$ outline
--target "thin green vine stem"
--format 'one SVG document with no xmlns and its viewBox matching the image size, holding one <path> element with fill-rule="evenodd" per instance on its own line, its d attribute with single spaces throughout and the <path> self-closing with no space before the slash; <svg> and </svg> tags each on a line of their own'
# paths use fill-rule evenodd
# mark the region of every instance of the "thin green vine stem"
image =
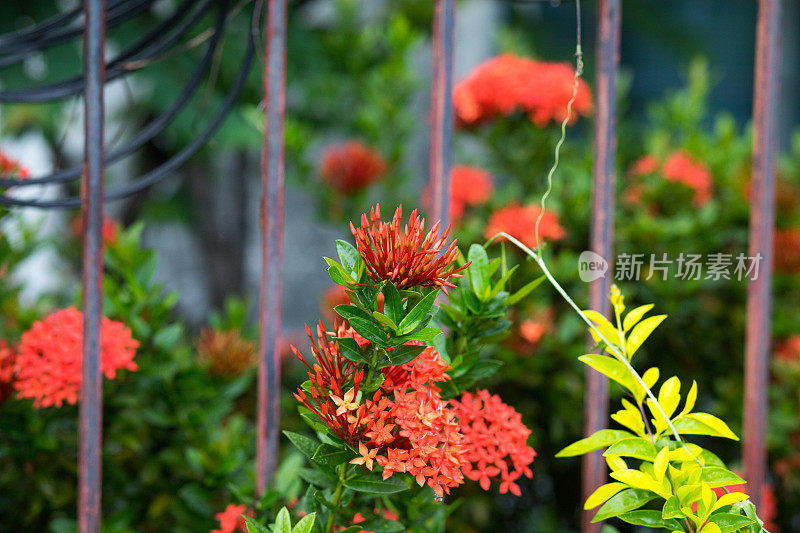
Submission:
<svg viewBox="0 0 800 533">
<path fill-rule="evenodd" d="M 702 467 L 703 463 L 690 451 L 660 404 L 652 391 L 644 382 L 638 372 L 634 369 L 625 355 L 619 352 L 616 348 L 585 315 L 550 272 L 541 255 L 541 251 L 536 253 L 512 236 L 504 232 L 499 232 L 486 242 L 486 247 L 498 238 L 502 237 L 507 239 L 536 261 L 546 277 L 551 284 L 589 327 L 607 346 L 609 350 L 627 369 L 644 389 L 648 397 L 652 400 L 658 411 L 664 419 L 677 441 L 688 454 Z"/>
<path fill-rule="evenodd" d="M 326 533 L 333 533 L 335 524 L 335 516 L 344 491 L 344 484 L 348 462 L 341 465 L 339 473 L 339 480 L 333 496 L 331 512 L 328 518 L 325 529 Z"/>
</svg>

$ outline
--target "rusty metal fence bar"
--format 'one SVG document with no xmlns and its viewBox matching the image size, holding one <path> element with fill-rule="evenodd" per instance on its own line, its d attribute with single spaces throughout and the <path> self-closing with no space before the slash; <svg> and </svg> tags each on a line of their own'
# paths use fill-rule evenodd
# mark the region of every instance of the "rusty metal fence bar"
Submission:
<svg viewBox="0 0 800 533">
<path fill-rule="evenodd" d="M 81 183 L 81 202 L 83 226 L 82 286 L 83 326 L 81 397 L 79 408 L 79 462 L 78 532 L 83 533 L 96 533 L 100 532 L 102 459 L 102 378 L 100 370 L 100 329 L 102 313 L 103 244 L 102 237 L 104 152 L 103 134 L 104 130 L 104 98 L 105 0 L 84 0 L 84 35 L 83 58 L 85 81 L 84 104 L 85 108 L 84 125 L 85 133 L 83 173 Z"/>
<path fill-rule="evenodd" d="M 599 0 L 597 6 L 596 57 L 596 113 L 594 125 L 594 156 L 592 206 L 590 237 L 590 249 L 609 261 L 609 269 L 605 276 L 594 281 L 589 285 L 590 307 L 608 316 L 610 310 L 608 295 L 613 275 L 613 255 L 616 166 L 617 78 L 619 67 L 621 20 L 621 0 Z M 587 367 L 585 375 L 584 432 L 585 437 L 607 426 L 609 406 L 607 377 Z M 582 466 L 582 490 L 583 502 L 599 486 L 605 482 L 606 472 L 605 461 L 600 451 L 584 455 Z M 582 533 L 598 533 L 603 525 L 590 523 L 594 512 L 583 511 Z M 590 338 L 588 344 L 590 349 L 595 345 Z"/>
<path fill-rule="evenodd" d="M 766 477 L 767 461 L 766 439 L 768 406 L 768 368 L 771 339 L 773 240 L 775 217 L 775 175 L 778 138 L 777 110 L 779 95 L 780 43 L 781 37 L 780 0 L 759 0 L 756 40 L 753 122 L 752 189 L 749 242 L 749 257 L 762 257 L 757 278 L 749 282 L 747 293 L 747 320 L 745 344 L 745 361 L 743 465 L 750 495 L 755 504 L 759 506 Z"/>
<path fill-rule="evenodd" d="M 452 145 L 454 118 L 452 99 L 453 80 L 455 12 L 455 0 L 435 0 L 432 35 L 433 71 L 431 95 L 430 175 L 431 205 L 432 221 L 440 220 L 443 228 L 449 224 L 450 218 L 449 208 L 450 202 L 450 170 L 452 162 Z"/>
<path fill-rule="evenodd" d="M 256 489 L 258 494 L 262 494 L 275 470 L 277 460 L 280 387 L 280 370 L 279 349 L 281 316 L 284 165 L 285 77 L 287 23 L 287 0 L 268 0 L 266 4 L 265 25 L 265 63 L 263 77 L 263 101 L 265 117 L 265 135 L 261 158 L 262 195 L 261 200 L 261 250 L 262 266 L 260 282 L 260 350 L 259 357 L 256 458 Z"/>
</svg>

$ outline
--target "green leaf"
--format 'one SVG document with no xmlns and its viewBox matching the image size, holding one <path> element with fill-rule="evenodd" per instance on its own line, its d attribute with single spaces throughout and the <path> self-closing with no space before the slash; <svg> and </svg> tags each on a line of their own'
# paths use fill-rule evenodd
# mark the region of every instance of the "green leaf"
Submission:
<svg viewBox="0 0 800 533">
<path fill-rule="evenodd" d="M 666 519 L 675 518 L 681 519 L 684 517 L 683 513 L 680 508 L 680 503 L 677 497 L 676 498 L 674 495 L 666 500 L 661 512 L 662 518 Z"/>
<path fill-rule="evenodd" d="M 625 332 L 629 331 L 632 327 L 642 319 L 644 315 L 654 307 L 654 304 L 648 304 L 636 308 L 627 313 L 623 321 L 623 329 Z"/>
<path fill-rule="evenodd" d="M 343 482 L 346 487 L 356 491 L 374 494 L 390 494 L 408 490 L 408 486 L 397 475 L 385 480 L 376 479 L 373 475 L 366 477 L 357 477 Z"/>
<path fill-rule="evenodd" d="M 408 333 L 414 330 L 428 314 L 433 306 L 433 305 L 438 294 L 437 290 L 432 291 L 419 302 L 403 319 L 399 325 L 399 329 L 402 334 Z"/>
<path fill-rule="evenodd" d="M 632 375 L 625 365 L 615 358 L 598 354 L 586 354 L 577 359 L 617 382 L 633 394 L 637 391 L 637 383 Z"/>
<path fill-rule="evenodd" d="M 360 347 L 354 338 L 347 337 L 335 337 L 339 353 L 348 360 L 358 363 L 367 363 L 369 362 L 362 352 Z"/>
<path fill-rule="evenodd" d="M 310 459 L 313 456 L 320 444 L 319 442 L 314 439 L 304 435 L 288 431 L 283 431 L 283 433 L 292 443 L 296 448 Z"/>
<path fill-rule="evenodd" d="M 632 457 L 650 462 L 654 461 L 658 453 L 654 445 L 647 439 L 639 437 L 632 437 L 630 438 L 625 438 L 616 442 L 607 449 L 603 455 L 607 455 L 611 454 L 628 457 Z"/>
<path fill-rule="evenodd" d="M 618 493 L 608 500 L 599 510 L 592 520 L 593 523 L 601 521 L 639 508 L 655 498 L 656 494 L 648 490 L 632 489 L 627 489 Z"/>
<path fill-rule="evenodd" d="M 405 339 L 409 340 L 425 342 L 430 342 L 438 335 L 443 332 L 439 328 L 431 326 L 423 328 L 422 330 L 404 336 Z"/>
<path fill-rule="evenodd" d="M 732 472 L 724 468 L 718 467 L 703 467 L 700 477 L 700 481 L 707 483 L 711 488 L 732 485 L 746 484 L 744 479 Z"/>
<path fill-rule="evenodd" d="M 334 307 L 334 310 L 343 318 L 349 321 L 355 319 L 359 319 L 367 321 L 373 321 L 373 316 L 368 312 L 352 304 L 341 304 Z"/>
<path fill-rule="evenodd" d="M 335 488 L 335 483 L 328 476 L 319 470 L 315 469 L 305 468 L 298 471 L 298 476 L 309 484 L 323 488 Z"/>
<path fill-rule="evenodd" d="M 483 301 L 487 295 L 489 284 L 489 261 L 485 249 L 480 245 L 476 244 L 472 244 L 469 249 L 468 254 L 468 259 L 471 263 L 467 270 L 468 275 L 471 287 L 474 293 Z"/>
<path fill-rule="evenodd" d="M 353 456 L 353 454 L 350 450 L 338 448 L 328 444 L 321 444 L 311 458 L 314 462 L 333 467 L 337 467 L 342 463 L 350 460 Z"/>
<path fill-rule="evenodd" d="M 622 430 L 601 429 L 588 437 L 580 440 L 566 447 L 556 454 L 556 457 L 569 457 L 581 455 L 610 445 L 622 439 L 635 436 L 632 433 Z"/>
<path fill-rule="evenodd" d="M 470 378 L 476 381 L 487 378 L 492 375 L 503 365 L 502 361 L 491 359 L 483 359 L 476 362 L 469 370 L 467 374 Z"/>
<path fill-rule="evenodd" d="M 666 319 L 667 315 L 656 315 L 643 320 L 636 325 L 631 332 L 626 342 L 626 349 L 629 360 L 642 344 L 663 320 Z"/>
<path fill-rule="evenodd" d="M 357 248 L 348 242 L 338 239 L 336 242 L 336 248 L 338 256 L 342 266 L 349 272 L 355 272 L 357 269 L 357 265 L 360 258 Z"/>
<path fill-rule="evenodd" d="M 378 368 L 390 367 L 402 365 L 411 361 L 424 351 L 427 346 L 421 345 L 414 345 L 406 344 L 386 352 L 386 358 L 378 362 L 377 367 Z"/>
<path fill-rule="evenodd" d="M 303 517 L 294 527 L 290 533 L 310 533 L 312 530 L 315 521 L 316 513 L 312 512 Z"/>
<path fill-rule="evenodd" d="M 367 340 L 380 346 L 384 346 L 387 340 L 387 333 L 380 327 L 372 321 L 354 317 L 347 320 L 352 328 Z"/>
<path fill-rule="evenodd" d="M 715 523 L 723 533 L 727 533 L 736 532 L 743 528 L 750 526 L 756 523 L 756 521 L 743 515 L 730 513 L 717 513 L 708 518 L 709 522 Z"/>
<path fill-rule="evenodd" d="M 707 435 L 727 438 L 738 441 L 739 439 L 722 420 L 712 415 L 705 413 L 690 413 L 678 417 L 672 422 L 679 434 Z"/>
<path fill-rule="evenodd" d="M 268 529 L 264 526 L 256 522 L 252 519 L 245 516 L 245 523 L 248 533 L 270 533 Z"/>
<path fill-rule="evenodd" d="M 673 519 L 663 519 L 660 511 L 654 510 L 635 510 L 619 515 L 620 519 L 630 524 L 655 528 L 664 528 L 673 531 L 678 531 L 682 530 L 680 523 Z"/>
<path fill-rule="evenodd" d="M 291 519 L 288 511 L 286 507 L 283 507 L 278 513 L 273 529 L 273 533 L 291 533 Z"/>
<path fill-rule="evenodd" d="M 393 283 L 387 282 L 382 291 L 384 296 L 384 312 L 389 319 L 395 324 L 398 324 L 403 318 L 404 310 L 402 297 Z"/>
<path fill-rule="evenodd" d="M 371 531 L 375 533 L 399 533 L 405 531 L 406 529 L 404 525 L 398 521 L 390 520 L 380 517 L 374 517 L 360 524 L 359 525 L 366 531 Z"/>
<path fill-rule="evenodd" d="M 490 297 L 493 298 L 499 294 L 500 292 L 505 290 L 505 287 L 508 281 L 520 265 L 516 265 L 509 270 L 508 270 L 494 286 L 490 294 Z M 505 304 L 508 305 L 508 300 L 507 298 Z"/>
<path fill-rule="evenodd" d="M 323 258 L 329 266 L 328 272 L 334 282 L 341 285 L 347 285 L 346 281 L 352 280 L 352 275 L 341 265 L 332 259 L 325 257 Z M 333 274 L 331 274 L 331 268 L 336 274 L 337 278 L 345 281 L 340 283 L 340 282 L 335 279 Z"/>
<path fill-rule="evenodd" d="M 373 311 L 372 314 L 375 319 L 379 322 L 391 328 L 394 332 L 398 332 L 398 327 L 394 321 L 386 315 L 378 311 Z"/>
<path fill-rule="evenodd" d="M 529 294 L 545 280 L 546 276 L 543 275 L 538 278 L 532 281 L 525 285 L 521 288 L 515 293 L 507 298 L 504 304 L 508 306 L 513 306 L 524 298 Z"/>
</svg>

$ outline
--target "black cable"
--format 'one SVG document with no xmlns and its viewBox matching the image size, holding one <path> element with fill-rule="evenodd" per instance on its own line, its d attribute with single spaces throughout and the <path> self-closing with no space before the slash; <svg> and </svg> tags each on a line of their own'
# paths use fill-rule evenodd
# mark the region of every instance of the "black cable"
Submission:
<svg viewBox="0 0 800 533">
<path fill-rule="evenodd" d="M 120 160 L 134 152 L 163 131 L 186 104 L 199 86 L 203 75 L 209 67 L 224 31 L 225 18 L 227 11 L 220 5 L 214 33 L 204 54 L 181 93 L 166 111 L 143 128 L 126 144 L 109 152 L 106 158 L 107 165 Z M 46 176 L 21 180 L 20 179 L 0 178 L 0 187 L 27 186 L 67 182 L 81 175 L 83 166 L 76 166 L 71 168 L 58 171 Z"/>
<path fill-rule="evenodd" d="M 198 151 L 213 135 L 224 121 L 245 84 L 251 67 L 255 48 L 254 40 L 249 36 L 246 51 L 236 78 L 218 112 L 202 133 L 168 161 L 126 185 L 116 188 L 105 195 L 105 201 L 119 200 L 136 193 L 166 178 L 168 174 L 181 166 Z M 0 205 L 23 207 L 52 208 L 74 208 L 81 205 L 81 198 L 76 196 L 58 200 L 41 201 L 35 200 L 21 200 L 2 195 L 0 199 Z"/>
<path fill-rule="evenodd" d="M 185 20 L 180 21 L 189 11 L 194 0 L 186 0 L 170 17 L 116 58 L 106 65 L 106 82 L 112 81 L 135 70 L 124 67 L 125 63 L 134 59 L 139 60 L 144 60 L 156 58 L 174 45 L 195 25 L 210 7 L 213 0 L 202 0 L 200 7 L 192 16 Z M 0 91 L 0 103 L 39 103 L 57 100 L 62 100 L 83 92 L 84 79 L 81 74 L 68 79 L 41 86 L 30 88 Z M 149 49 L 148 54 L 137 57 L 140 52 Z"/>
<path fill-rule="evenodd" d="M 0 49 L 17 45 L 21 43 L 28 42 L 39 38 L 53 28 L 65 26 L 80 15 L 82 11 L 82 5 L 78 6 L 66 12 L 57 14 L 37 24 L 13 31 L 5 33 L 0 35 Z"/>
<path fill-rule="evenodd" d="M 0 68 L 6 68 L 24 59 L 28 53 L 41 50 L 83 35 L 83 27 L 61 29 L 31 42 L 22 43 L 17 46 L 8 47 L 0 50 Z M 107 28 L 112 28 L 147 10 L 156 0 L 139 0 L 135 2 L 131 0 L 121 0 L 108 9 Z"/>
</svg>

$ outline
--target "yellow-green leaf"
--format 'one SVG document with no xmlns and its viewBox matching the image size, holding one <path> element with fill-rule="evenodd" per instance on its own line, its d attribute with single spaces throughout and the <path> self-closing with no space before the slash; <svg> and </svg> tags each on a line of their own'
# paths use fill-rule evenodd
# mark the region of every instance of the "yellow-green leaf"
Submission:
<svg viewBox="0 0 800 533">
<path fill-rule="evenodd" d="M 604 520 L 641 507 L 656 497 L 652 492 L 638 489 L 626 489 L 621 491 L 609 499 L 599 510 L 592 520 L 593 523 Z"/>
<path fill-rule="evenodd" d="M 606 455 L 605 457 L 610 469 L 613 471 L 624 470 L 628 469 L 627 465 L 624 460 L 620 457 L 616 455 Z"/>
<path fill-rule="evenodd" d="M 590 321 L 594 323 L 595 327 L 607 341 L 615 345 L 621 345 L 620 335 L 615 327 L 609 322 L 607 318 L 600 313 L 592 310 L 586 310 L 582 312 Z M 596 333 L 590 329 L 590 332 L 596 337 Z M 600 338 L 595 338 L 595 340 L 599 342 Z"/>
<path fill-rule="evenodd" d="M 725 422 L 714 416 L 706 413 L 689 413 L 678 417 L 672 422 L 679 433 L 684 434 L 707 435 L 727 438 L 738 441 L 739 439 L 730 429 Z"/>
<path fill-rule="evenodd" d="M 641 416 L 638 412 L 632 412 L 626 409 L 623 409 L 611 415 L 611 418 L 620 424 L 630 429 L 639 436 L 645 436 L 644 422 Z"/>
<path fill-rule="evenodd" d="M 669 497 L 669 493 L 664 494 L 661 484 L 644 473 L 638 470 L 632 469 L 627 469 L 623 470 L 618 470 L 610 473 L 611 477 L 634 488 L 649 490 L 665 497 Z"/>
<path fill-rule="evenodd" d="M 630 432 L 622 430 L 603 429 L 596 432 L 590 436 L 580 440 L 566 447 L 555 455 L 558 457 L 568 457 L 581 455 L 610 445 L 619 440 L 633 436 Z"/>
<path fill-rule="evenodd" d="M 604 455 L 616 455 L 630 457 L 647 461 L 652 461 L 656 458 L 657 450 L 650 440 L 640 437 L 633 437 L 620 440 L 615 443 L 607 449 Z"/>
<path fill-rule="evenodd" d="M 702 528 L 700 531 L 703 533 L 722 533 L 722 532 L 717 524 L 712 522 L 707 522 Z"/>
<path fill-rule="evenodd" d="M 638 307 L 628 312 L 623 321 L 623 329 L 625 332 L 629 331 L 632 327 L 642 319 L 644 315 L 654 307 L 654 304 L 646 304 Z"/>
<path fill-rule="evenodd" d="M 683 410 L 682 409 L 681 414 L 686 414 L 691 412 L 695 405 L 697 397 L 697 385 L 696 381 L 693 381 L 692 385 L 689 392 L 688 392 Z"/>
<path fill-rule="evenodd" d="M 638 323 L 633 329 L 626 342 L 626 349 L 628 357 L 631 358 L 656 327 L 668 316 L 666 315 L 656 315 L 645 319 Z"/>
<path fill-rule="evenodd" d="M 718 509 L 723 507 L 727 505 L 732 505 L 737 502 L 745 500 L 749 497 L 747 494 L 740 492 L 730 492 L 732 493 L 727 493 L 721 496 L 713 506 L 710 512 L 711 514 Z"/>
<path fill-rule="evenodd" d="M 677 408 L 680 401 L 680 380 L 674 376 L 664 382 L 659 390 L 658 401 L 668 418 L 670 418 Z"/>
<path fill-rule="evenodd" d="M 652 390 L 652 388 L 659 378 L 659 369 L 656 367 L 650 367 L 642 376 L 642 380 L 647 387 Z M 635 398 L 638 404 L 641 404 L 647 394 L 645 390 L 637 381 L 637 389 L 635 394 Z"/>
<path fill-rule="evenodd" d="M 577 358 L 582 362 L 617 382 L 634 394 L 638 385 L 631 373 L 624 364 L 615 358 L 598 354 L 587 354 Z"/>
<path fill-rule="evenodd" d="M 656 478 L 659 482 L 663 480 L 667 467 L 669 463 L 668 458 L 669 450 L 667 447 L 663 447 L 656 457 L 654 463 L 654 470 Z"/>
<path fill-rule="evenodd" d="M 592 509 L 604 503 L 613 496 L 628 486 L 623 483 L 617 482 L 613 482 L 611 483 L 605 484 L 597 488 L 587 499 L 584 505 L 584 509 L 587 510 Z"/>
</svg>

